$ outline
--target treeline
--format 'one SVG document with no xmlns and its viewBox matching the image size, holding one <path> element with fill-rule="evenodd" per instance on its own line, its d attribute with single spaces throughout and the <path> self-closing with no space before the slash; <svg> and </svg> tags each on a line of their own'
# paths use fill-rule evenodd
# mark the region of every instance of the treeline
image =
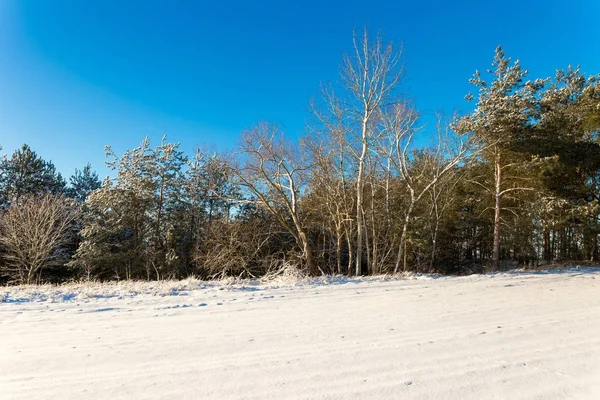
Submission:
<svg viewBox="0 0 600 400">
<path fill-rule="evenodd" d="M 229 276 L 257 277 L 291 264 L 311 274 L 332 273 L 361 275 L 410 271 L 458 274 L 567 261 L 598 262 L 600 223 L 600 76 L 586 76 L 577 69 L 559 70 L 553 78 L 528 79 L 527 72 L 497 49 L 491 69 L 470 79 L 476 91 L 466 96 L 475 106 L 471 114 L 438 119 L 437 127 L 424 126 L 411 102 L 401 96 L 402 62 L 398 49 L 366 36 L 354 40 L 354 51 L 343 59 L 340 84 L 324 87 L 320 100 L 311 103 L 312 115 L 306 135 L 298 142 L 286 140 L 279 126 L 264 121 L 243 133 L 239 147 L 229 155 L 199 150 L 190 156 L 165 139 L 154 147 L 146 138 L 140 146 L 119 155 L 106 147 L 107 163 L 114 175 L 102 183 L 88 165 L 65 182 L 53 166 L 25 146 L 0 161 L 0 278 L 5 282 L 56 282 L 71 279 L 162 279 L 195 276 L 206 278 Z M 416 147 L 413 138 L 422 136 L 428 145 Z"/>
</svg>

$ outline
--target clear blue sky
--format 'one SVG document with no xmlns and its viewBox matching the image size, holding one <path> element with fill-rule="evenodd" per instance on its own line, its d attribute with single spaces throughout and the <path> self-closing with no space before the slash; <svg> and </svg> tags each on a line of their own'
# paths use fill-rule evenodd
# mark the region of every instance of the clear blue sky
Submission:
<svg viewBox="0 0 600 400">
<path fill-rule="evenodd" d="M 110 143 L 117 152 L 137 146 L 147 134 L 156 143 L 165 132 L 171 141 L 180 141 L 187 152 L 204 143 L 224 150 L 234 146 L 242 130 L 262 119 L 281 123 L 290 135 L 302 135 L 309 100 L 318 94 L 320 82 L 336 81 L 342 53 L 350 49 L 352 28 L 368 27 L 372 32 L 381 30 L 387 40 L 404 43 L 407 75 L 403 90 L 411 95 L 421 113 L 470 109 L 463 97 L 470 89 L 467 81 L 475 70 L 489 67 L 495 46 L 502 44 L 508 56 L 519 59 L 534 77 L 553 75 L 555 69 L 578 63 L 586 73 L 600 73 L 600 4 L 599 0 L 409 1 L 303 1 L 61 0 L 0 0 L 0 143 L 9 154 L 25 142 L 45 158 L 53 160 L 60 171 L 67 176 L 90 161 L 101 174 L 105 174 L 103 146 Z"/>
</svg>

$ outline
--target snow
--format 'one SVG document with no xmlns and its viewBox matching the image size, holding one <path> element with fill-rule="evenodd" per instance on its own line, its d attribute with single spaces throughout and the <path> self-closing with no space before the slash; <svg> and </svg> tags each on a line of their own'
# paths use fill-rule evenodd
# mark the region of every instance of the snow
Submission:
<svg viewBox="0 0 600 400">
<path fill-rule="evenodd" d="M 533 273 L 524 271 L 463 277 L 415 276 L 399 279 L 384 278 L 354 279 L 339 277 L 322 278 L 293 285 L 287 283 L 233 282 L 210 283 L 193 280 L 178 282 L 83 284 L 59 286 L 28 286 L 0 288 L 0 399 L 11 399 L 437 399 L 600 399 L 600 269 L 587 268 Z"/>
</svg>

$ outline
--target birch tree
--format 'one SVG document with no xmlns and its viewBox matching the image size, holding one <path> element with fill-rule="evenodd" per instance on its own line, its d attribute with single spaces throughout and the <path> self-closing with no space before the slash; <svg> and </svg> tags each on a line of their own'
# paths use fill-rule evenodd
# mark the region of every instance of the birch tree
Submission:
<svg viewBox="0 0 600 400">
<path fill-rule="evenodd" d="M 406 272 L 407 267 L 405 247 L 408 230 L 416 206 L 449 172 L 463 161 L 468 154 L 469 150 L 468 144 L 462 140 L 452 142 L 447 131 L 445 136 L 439 124 L 437 142 L 434 147 L 418 153 L 414 152 L 412 146 L 413 137 L 417 131 L 415 112 L 406 108 L 405 104 L 396 104 L 384 115 L 385 121 L 385 131 L 388 137 L 388 147 L 381 146 L 379 150 L 389 157 L 389 162 L 393 165 L 406 188 L 408 193 L 407 207 L 401 225 L 401 231 L 396 260 L 394 267 L 394 273 L 398 272 L 401 265 Z M 414 162 L 416 155 L 418 162 Z"/>
<path fill-rule="evenodd" d="M 355 274 L 362 275 L 365 230 L 366 226 L 364 216 L 364 191 L 367 171 L 366 166 L 369 153 L 374 151 L 373 142 L 380 133 L 376 128 L 378 119 L 383 107 L 397 101 L 396 92 L 401 80 L 402 72 L 401 56 L 402 49 L 391 44 L 385 44 L 379 35 L 372 41 L 366 28 L 360 36 L 353 35 L 353 49 L 351 53 L 344 55 L 340 74 L 342 86 L 341 95 L 336 95 L 333 90 L 324 91 L 323 98 L 326 109 L 315 113 L 320 121 L 333 125 L 345 135 L 347 145 L 356 162 L 356 174 L 353 178 L 356 201 L 354 214 L 356 227 L 355 260 Z"/>
</svg>

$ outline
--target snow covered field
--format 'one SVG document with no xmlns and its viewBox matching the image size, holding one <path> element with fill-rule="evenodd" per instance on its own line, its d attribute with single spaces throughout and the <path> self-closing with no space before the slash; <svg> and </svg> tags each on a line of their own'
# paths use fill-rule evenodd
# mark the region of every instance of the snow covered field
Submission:
<svg viewBox="0 0 600 400">
<path fill-rule="evenodd" d="M 584 269 L 546 273 L 518 272 L 485 276 L 393 280 L 375 279 L 358 280 L 336 279 L 293 287 L 276 287 L 254 284 L 223 286 L 192 282 L 32 288 L 0 288 L 0 399 L 448 399 L 600 399 L 600 269 Z"/>
</svg>

